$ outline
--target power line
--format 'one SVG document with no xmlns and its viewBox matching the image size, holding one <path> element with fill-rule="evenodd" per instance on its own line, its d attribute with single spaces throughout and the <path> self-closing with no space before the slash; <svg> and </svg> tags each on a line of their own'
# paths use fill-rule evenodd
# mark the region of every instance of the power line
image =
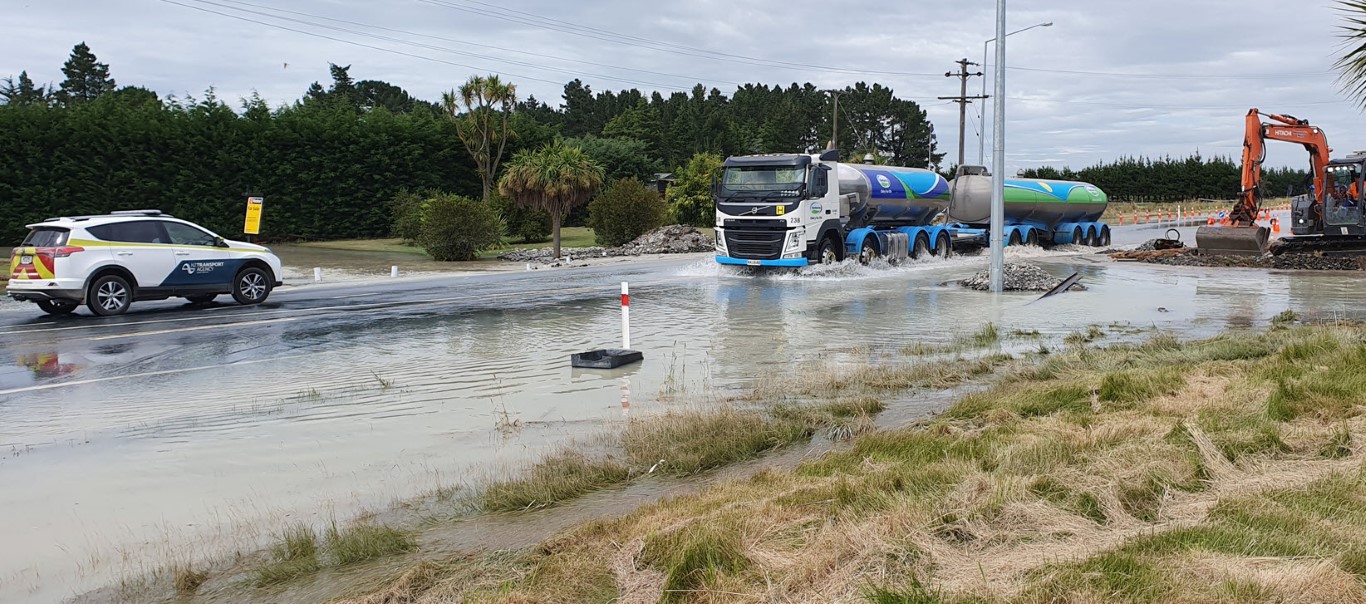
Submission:
<svg viewBox="0 0 1366 604">
<path fill-rule="evenodd" d="M 230 0 L 223 1 L 265 10 L 369 28 L 423 38 L 443 41 L 475 47 L 520 54 L 538 58 L 555 60 L 668 77 L 695 82 L 707 81 L 707 78 L 662 72 L 550 55 L 546 54 L 471 42 L 450 38 L 391 28 L 366 23 L 283 9 L 262 5 Z M 742 83 L 712 78 L 710 81 L 739 86 Z"/>
<path fill-rule="evenodd" d="M 587 76 L 630 84 L 650 86 L 668 90 L 684 90 L 680 87 L 661 83 L 626 79 L 608 75 L 577 72 L 553 67 L 546 67 L 533 63 L 484 55 L 428 44 L 322 24 L 223 4 L 209 0 L 188 0 L 196 3 L 218 7 L 249 14 L 253 14 L 284 21 L 396 43 L 469 57 L 527 67 L 538 70 L 560 73 L 572 76 Z"/>
<path fill-rule="evenodd" d="M 1202 74 L 1140 73 L 1107 72 L 1035 68 L 1006 65 L 1008 70 L 1045 73 L 1135 78 L 1140 79 L 1286 79 L 1306 77 L 1320 77 L 1326 75 L 1334 75 L 1334 72 L 1323 71 L 1303 72 L 1284 74 Z"/>
<path fill-rule="evenodd" d="M 174 0 L 157 0 L 161 2 L 269 27 L 375 50 L 479 71 L 497 71 L 407 52 L 344 39 L 249 18 L 182 3 Z M 558 85 L 563 85 L 559 82 L 505 71 L 499 73 L 524 79 Z"/>
<path fill-rule="evenodd" d="M 458 5 L 442 0 L 417 0 L 423 3 L 487 17 L 623 45 L 707 59 L 794 70 L 810 70 L 849 74 L 909 76 L 918 77 L 938 77 L 938 73 L 924 73 L 853 69 L 765 59 L 715 51 L 665 42 L 577 24 L 570 22 L 533 15 L 471 0 L 467 2 L 511 13 L 505 14 Z"/>
</svg>

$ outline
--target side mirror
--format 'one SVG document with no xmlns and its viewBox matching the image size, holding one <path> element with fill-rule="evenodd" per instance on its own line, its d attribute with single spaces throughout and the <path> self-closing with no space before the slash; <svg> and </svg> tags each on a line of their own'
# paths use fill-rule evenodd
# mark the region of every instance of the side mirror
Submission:
<svg viewBox="0 0 1366 604">
<path fill-rule="evenodd" d="M 229 247 L 228 243 L 226 241 L 223 237 L 219 236 L 215 237 L 214 244 L 216 247 L 220 247 L 224 248 Z"/>
<path fill-rule="evenodd" d="M 828 162 L 833 161 L 839 161 L 840 157 L 840 153 L 838 149 L 828 149 L 821 152 L 819 156 L 819 160 Z"/>
</svg>

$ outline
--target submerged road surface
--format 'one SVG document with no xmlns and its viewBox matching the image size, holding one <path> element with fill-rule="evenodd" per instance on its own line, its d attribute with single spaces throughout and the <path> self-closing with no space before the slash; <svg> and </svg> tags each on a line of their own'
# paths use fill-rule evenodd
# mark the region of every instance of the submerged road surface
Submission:
<svg viewBox="0 0 1366 604">
<path fill-rule="evenodd" d="M 1011 249 L 1007 256 L 1037 260 L 1059 277 L 1081 270 L 1087 289 L 1035 303 L 1036 293 L 993 296 L 942 284 L 984 268 L 983 256 L 924 261 L 898 267 L 821 266 L 799 273 L 748 274 L 697 256 L 594 267 L 280 289 L 263 306 L 192 308 L 176 302 L 138 304 L 127 316 L 47 318 L 30 305 L 0 305 L 0 542 L 0 601 L 48 602 L 156 568 L 240 548 L 252 549 L 286 522 L 339 520 L 442 486 L 476 481 L 546 449 L 607 428 L 625 416 L 715 399 L 718 393 L 796 371 L 819 371 L 830 363 L 896 361 L 898 348 L 919 340 L 948 341 L 993 320 L 1002 330 L 1037 329 L 1053 342 L 1089 324 L 1160 328 L 1192 338 L 1241 325 L 1258 325 L 1287 307 L 1323 317 L 1358 315 L 1366 284 L 1356 275 L 1194 269 L 1110 263 L 1091 254 Z M 619 344 L 619 282 L 632 282 L 632 344 L 647 355 L 644 364 L 609 372 L 570 370 L 569 353 Z M 1151 238 L 1154 230 L 1117 230 L 1117 244 Z"/>
</svg>

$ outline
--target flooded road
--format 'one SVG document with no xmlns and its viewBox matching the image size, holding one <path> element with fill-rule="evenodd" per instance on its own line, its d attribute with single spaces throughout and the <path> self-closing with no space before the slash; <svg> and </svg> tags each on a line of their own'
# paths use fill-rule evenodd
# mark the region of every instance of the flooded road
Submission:
<svg viewBox="0 0 1366 604">
<path fill-rule="evenodd" d="M 1034 259 L 1060 277 L 1079 270 L 1088 289 L 1034 303 L 1037 293 L 994 296 L 942 284 L 984 268 L 985 257 L 962 257 L 895 267 L 822 266 L 800 273 L 745 274 L 697 256 L 595 267 L 283 288 L 261 307 L 189 309 L 173 302 L 140 305 L 123 318 L 38 318 L 29 305 L 0 306 L 0 510 L 0 601 L 52 601 L 171 563 L 254 547 L 283 522 L 347 517 L 443 486 L 476 481 L 537 453 L 609 427 L 624 417 L 707 400 L 775 374 L 819 370 L 822 363 L 848 361 L 851 348 L 871 349 L 875 362 L 916 341 L 950 341 L 992 321 L 1004 331 L 1035 328 L 1054 341 L 1090 324 L 1156 327 L 1188 338 L 1212 334 L 1231 326 L 1261 325 L 1287 307 L 1315 317 L 1358 317 L 1366 283 L 1357 274 L 1200 269 L 1113 263 L 1088 254 L 1011 249 L 1007 256 Z M 618 285 L 623 279 L 632 283 L 632 344 L 647 357 L 641 365 L 609 372 L 572 370 L 566 357 L 573 352 L 620 344 Z M 1153 230 L 1117 229 L 1116 244 L 1137 243 L 1156 234 Z"/>
</svg>

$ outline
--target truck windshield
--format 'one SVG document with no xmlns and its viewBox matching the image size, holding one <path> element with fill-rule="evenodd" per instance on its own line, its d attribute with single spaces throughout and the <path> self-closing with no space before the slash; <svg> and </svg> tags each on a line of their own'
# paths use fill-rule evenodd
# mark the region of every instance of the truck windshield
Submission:
<svg viewBox="0 0 1366 604">
<path fill-rule="evenodd" d="M 720 183 L 720 195 L 724 198 L 749 197 L 792 197 L 800 195 L 805 185 L 806 171 L 803 167 L 745 166 L 747 167 L 729 167 L 724 170 Z"/>
</svg>

